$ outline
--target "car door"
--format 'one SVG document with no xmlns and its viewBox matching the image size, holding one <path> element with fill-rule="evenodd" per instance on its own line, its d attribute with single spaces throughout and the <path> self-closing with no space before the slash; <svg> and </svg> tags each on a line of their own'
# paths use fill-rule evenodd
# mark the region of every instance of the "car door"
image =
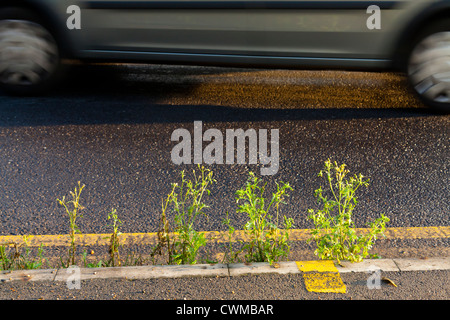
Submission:
<svg viewBox="0 0 450 320">
<path fill-rule="evenodd" d="M 260 54 L 279 56 L 314 57 L 353 58 L 379 58 L 386 54 L 386 42 L 395 30 L 396 22 L 400 22 L 406 4 L 414 1 L 339 1 L 335 0 L 319 1 L 271 1 L 261 1 L 262 10 L 248 10 L 249 21 L 248 26 L 250 30 L 254 35 L 249 37 L 249 46 L 256 52 Z"/>
<path fill-rule="evenodd" d="M 197 53 L 241 53 L 247 49 L 248 36 L 247 32 L 247 15 L 245 10 L 235 10 L 229 5 L 235 1 L 227 0 L 199 0 L 191 1 L 185 0 L 177 1 L 135 0 L 131 1 L 111 0 L 78 0 L 82 10 L 82 27 L 79 38 L 85 49 L 138 52 Z"/>
<path fill-rule="evenodd" d="M 62 8 L 71 4 L 78 4 L 82 11 L 82 28 L 72 34 L 79 47 L 90 56 L 116 58 L 131 58 L 166 61 L 211 62 L 224 62 L 223 57 L 232 57 L 228 62 L 249 64 L 255 62 L 265 65 L 269 64 L 282 65 L 328 65 L 325 59 L 384 59 L 396 38 L 394 34 L 401 31 L 398 27 L 411 17 L 411 12 L 420 12 L 424 4 L 433 0 L 391 0 L 366 1 L 352 0 L 348 1 L 328 0 L 303 1 L 295 0 L 78 0 L 46 0 Z M 368 28 L 368 22 L 376 12 L 368 12 L 368 8 L 375 5 L 380 9 L 379 18 L 379 28 Z M 340 65 L 343 61 L 334 61 L 330 64 Z M 271 57 L 280 57 L 277 62 Z"/>
</svg>

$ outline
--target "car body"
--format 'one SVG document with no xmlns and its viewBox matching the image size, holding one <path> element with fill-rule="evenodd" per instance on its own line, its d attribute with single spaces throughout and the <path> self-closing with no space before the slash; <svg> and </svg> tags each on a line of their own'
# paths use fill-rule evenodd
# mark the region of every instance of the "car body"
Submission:
<svg viewBox="0 0 450 320">
<path fill-rule="evenodd" d="M 84 61 L 125 61 L 172 64 L 225 65 L 254 67 L 342 69 L 363 70 L 398 70 L 407 72 L 417 93 L 427 104 L 447 110 L 450 103 L 448 65 L 450 58 L 446 48 L 450 38 L 450 1 L 444 0 L 344 1 L 328 0 L 308 1 L 286 0 L 193 0 L 0 0 L 0 83 L 7 92 L 18 93 L 34 93 L 42 90 L 56 72 L 56 65 L 19 83 L 9 70 L 22 70 L 24 63 L 15 61 L 14 56 L 20 49 L 10 49 L 26 36 L 21 49 L 29 47 L 30 33 L 44 41 L 35 46 L 51 48 L 45 57 L 39 57 L 40 52 L 32 52 L 26 59 L 47 61 L 46 66 L 64 58 L 77 59 Z M 77 17 L 79 26 L 74 28 L 69 24 Z M 377 27 L 373 27 L 370 23 L 375 18 L 379 19 Z M 431 42 L 431 48 L 424 53 L 424 48 Z M 24 22 L 31 21 L 34 25 L 29 28 Z M 429 59 L 438 61 L 430 66 Z"/>
</svg>

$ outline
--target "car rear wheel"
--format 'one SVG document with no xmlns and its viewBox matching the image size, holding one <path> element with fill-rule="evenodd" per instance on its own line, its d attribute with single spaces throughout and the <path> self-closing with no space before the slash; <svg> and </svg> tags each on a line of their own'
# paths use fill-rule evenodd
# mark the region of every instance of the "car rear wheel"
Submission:
<svg viewBox="0 0 450 320">
<path fill-rule="evenodd" d="M 438 23 L 423 33 L 414 43 L 409 59 L 407 71 L 410 82 L 415 91 L 424 103 L 445 112 L 450 112 L 450 24 L 446 23 Z"/>
<path fill-rule="evenodd" d="M 59 49 L 55 39 L 47 28 L 40 22 L 39 18 L 27 10 L 19 9 L 6 9 L 0 11 L 0 86 L 6 93 L 21 95 L 38 94 L 42 93 L 52 86 L 56 82 L 60 69 L 60 61 L 61 61 Z"/>
</svg>

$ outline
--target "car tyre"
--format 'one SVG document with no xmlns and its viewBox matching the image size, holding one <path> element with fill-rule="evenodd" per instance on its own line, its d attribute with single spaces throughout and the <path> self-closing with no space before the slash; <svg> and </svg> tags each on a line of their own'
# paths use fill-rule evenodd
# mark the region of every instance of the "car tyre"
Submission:
<svg viewBox="0 0 450 320">
<path fill-rule="evenodd" d="M 8 8 L 4 9 L 0 9 L 0 88 L 8 94 L 17 95 L 36 95 L 44 93 L 55 85 L 60 80 L 62 73 L 62 69 L 60 49 L 54 37 L 48 27 L 42 22 L 40 18 L 31 11 L 19 8 Z"/>
<path fill-rule="evenodd" d="M 425 104 L 438 110 L 446 113 L 450 112 L 450 21 L 439 21 L 425 29 L 417 36 L 411 48 L 407 66 L 407 73 L 410 84 L 418 96 Z"/>
</svg>

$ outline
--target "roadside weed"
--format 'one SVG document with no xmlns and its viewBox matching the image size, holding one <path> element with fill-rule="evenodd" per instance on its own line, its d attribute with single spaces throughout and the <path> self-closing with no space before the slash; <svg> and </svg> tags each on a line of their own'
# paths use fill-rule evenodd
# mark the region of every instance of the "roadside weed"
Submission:
<svg viewBox="0 0 450 320">
<path fill-rule="evenodd" d="M 16 243 L 12 244 L 8 243 L 0 246 L 0 269 L 3 270 L 11 270 L 15 269 L 16 261 L 20 256 L 19 247 Z M 9 245 L 13 245 L 14 246 L 14 250 L 9 250 Z"/>
<path fill-rule="evenodd" d="M 80 213 L 81 210 L 85 208 L 80 205 L 80 199 L 81 193 L 85 186 L 78 182 L 78 189 L 76 186 L 73 192 L 71 190 L 70 194 L 73 200 L 66 201 L 64 196 L 61 200 L 57 199 L 58 203 L 64 207 L 67 214 L 69 218 L 70 236 L 71 242 L 70 247 L 68 253 L 69 257 L 68 258 L 67 263 L 64 264 L 61 257 L 61 263 L 64 267 L 68 267 L 71 263 L 71 265 L 75 265 L 76 244 L 75 243 L 75 234 L 81 233 L 76 223 L 77 219 L 83 217 Z"/>
<path fill-rule="evenodd" d="M 195 223 L 200 214 L 207 217 L 204 211 L 208 206 L 204 201 L 205 195 L 210 195 L 209 185 L 215 182 L 212 171 L 204 167 L 199 165 L 197 171 L 192 169 L 192 178 L 188 178 L 185 171 L 181 171 L 181 182 L 172 184 L 172 188 L 170 193 L 162 204 L 162 209 L 160 227 L 158 234 L 159 242 L 153 251 L 152 256 L 156 254 L 163 254 L 164 249 L 167 249 L 168 261 L 169 264 L 195 264 L 197 261 L 198 250 L 206 244 L 206 239 L 203 233 L 195 230 Z M 168 217 L 169 211 L 173 216 L 173 222 Z"/>
<path fill-rule="evenodd" d="M 119 237 L 121 234 L 121 232 L 119 232 L 119 228 L 122 224 L 121 220 L 118 217 L 116 213 L 116 209 L 112 209 L 112 210 L 108 215 L 108 220 L 112 220 L 112 224 L 108 226 L 113 227 L 113 231 L 111 235 L 112 236 L 107 237 L 110 239 L 110 245 L 109 249 L 110 259 L 108 265 L 113 266 L 120 265 L 119 247 L 120 245 Z"/>
<path fill-rule="evenodd" d="M 0 246 L 0 270 L 17 270 L 38 269 L 42 267 L 46 261 L 49 266 L 48 260 L 44 256 L 45 252 L 43 248 L 43 243 L 39 246 L 35 255 L 31 255 L 31 250 L 28 244 L 27 236 L 23 236 L 24 244 L 11 243 Z M 13 246 L 10 250 L 9 246 Z M 23 253 L 21 249 L 25 249 Z"/>
<path fill-rule="evenodd" d="M 152 260 L 155 261 L 155 255 L 164 256 L 164 254 L 167 258 L 167 264 L 171 265 L 173 261 L 174 247 L 174 242 L 171 237 L 172 231 L 170 227 L 169 220 L 167 216 L 168 212 L 168 207 L 171 202 L 171 199 L 175 191 L 175 187 L 172 185 L 171 192 L 167 196 L 165 200 L 162 200 L 161 211 L 161 216 L 159 228 L 157 233 L 158 239 L 157 245 L 153 249 L 151 255 Z"/>
<path fill-rule="evenodd" d="M 173 210 L 175 214 L 174 219 L 174 230 L 177 234 L 174 244 L 173 260 L 177 264 L 196 264 L 197 254 L 200 248 L 206 245 L 206 240 L 204 234 L 195 230 L 194 225 L 199 215 L 203 215 L 207 217 L 203 210 L 209 206 L 204 203 L 204 195 L 210 195 L 209 185 L 215 182 L 212 171 L 199 165 L 199 174 L 194 169 L 192 172 L 192 180 L 188 179 L 183 170 L 181 174 L 181 183 L 173 185 L 174 191 L 170 200 L 173 206 Z"/>
<path fill-rule="evenodd" d="M 323 207 L 322 209 L 316 211 L 312 209 L 307 210 L 309 214 L 308 219 L 312 220 L 314 224 L 314 228 L 311 232 L 312 236 L 309 241 L 315 240 L 317 247 L 314 253 L 322 259 L 348 260 L 352 262 L 358 262 L 370 255 L 369 252 L 378 236 L 383 234 L 386 228 L 385 225 L 390 220 L 383 214 L 373 222 L 369 224 L 369 229 L 368 233 L 361 235 L 357 235 L 355 229 L 355 224 L 352 217 L 353 212 L 357 203 L 356 191 L 362 186 L 368 187 L 370 181 L 361 174 L 348 177 L 349 172 L 346 168 L 345 164 L 340 165 L 327 159 L 324 169 L 320 171 L 318 177 L 325 177 L 327 184 L 327 190 L 320 188 L 315 191 L 315 196 Z"/>
<path fill-rule="evenodd" d="M 95 268 L 102 267 L 105 265 L 103 261 L 101 260 L 97 261 L 96 263 L 94 262 L 88 262 L 87 259 L 87 254 L 88 254 L 86 250 L 84 250 L 82 254 L 82 260 L 84 269 L 85 268 Z"/>
<path fill-rule="evenodd" d="M 226 251 L 223 257 L 222 263 L 230 263 L 237 262 L 235 261 L 241 262 L 239 255 L 241 254 L 242 250 L 242 249 L 236 251 L 233 246 L 233 237 L 235 233 L 235 228 L 231 225 L 231 221 L 229 218 L 229 214 L 227 210 L 226 214 L 226 218 L 222 220 L 222 224 L 228 227 L 227 235 L 228 239 L 228 241 Z"/>
<path fill-rule="evenodd" d="M 19 258 L 17 262 L 17 269 L 37 269 L 41 268 L 41 267 L 46 260 L 48 265 L 48 260 L 44 257 L 44 252 L 43 244 L 42 244 L 38 247 L 38 251 L 36 256 L 34 257 L 30 256 L 30 249 L 28 245 L 28 241 L 27 236 L 23 236 L 24 242 L 24 248 L 25 252 L 19 256 Z"/>
<path fill-rule="evenodd" d="M 293 225 L 293 219 L 285 216 L 280 217 L 279 210 L 280 204 L 285 204 L 284 199 L 289 196 L 287 190 L 293 190 L 289 183 L 276 183 L 277 190 L 269 200 L 265 198 L 266 184 L 253 173 L 251 171 L 244 187 L 236 192 L 236 201 L 238 205 L 237 213 L 242 213 L 248 215 L 248 219 L 243 229 L 248 239 L 240 251 L 244 253 L 245 262 L 268 262 L 272 264 L 282 258 L 287 258 L 290 250 L 289 241 L 289 232 Z M 235 230 L 230 226 L 230 221 L 227 213 L 227 218 L 222 222 L 229 227 L 228 235 L 230 239 Z M 229 252 L 230 258 L 236 258 L 239 252 L 233 253 L 230 240 L 229 247 Z"/>
</svg>

